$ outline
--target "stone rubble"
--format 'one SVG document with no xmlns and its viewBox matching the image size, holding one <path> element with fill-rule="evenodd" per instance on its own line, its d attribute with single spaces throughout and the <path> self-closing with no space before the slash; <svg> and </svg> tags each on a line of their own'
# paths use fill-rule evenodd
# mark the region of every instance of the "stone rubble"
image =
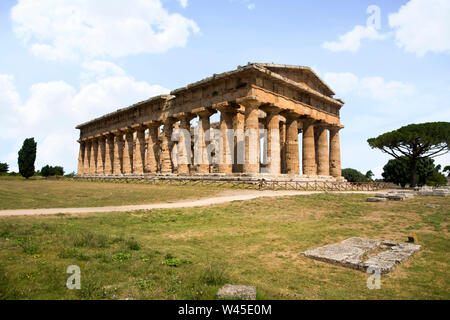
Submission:
<svg viewBox="0 0 450 320">
<path fill-rule="evenodd" d="M 365 200 L 368 202 L 382 202 L 387 200 L 396 201 L 401 201 L 415 197 L 413 196 L 415 195 L 407 190 L 403 190 L 401 191 L 390 191 L 386 193 L 377 193 L 376 192 L 375 197 L 370 197 Z"/>
<path fill-rule="evenodd" d="M 370 197 L 365 200 L 368 202 L 382 202 L 387 201 L 387 198 L 383 197 Z"/>
<path fill-rule="evenodd" d="M 394 270 L 398 264 L 404 263 L 409 257 L 419 250 L 421 246 L 416 244 L 408 243 L 398 243 L 389 249 L 371 257 L 361 264 L 362 270 L 368 270 L 366 268 L 379 269 L 382 275 L 390 272 Z"/>
<path fill-rule="evenodd" d="M 256 287 L 253 286 L 237 285 L 226 284 L 218 290 L 217 294 L 217 298 L 220 299 L 232 299 L 251 300 L 255 300 L 256 298 Z"/>
<path fill-rule="evenodd" d="M 314 259 L 366 272 L 367 268 L 378 269 L 382 274 L 391 272 L 399 264 L 404 262 L 412 255 L 422 247 L 416 244 L 403 242 L 397 242 L 389 240 L 381 241 L 355 237 L 347 239 L 339 243 L 327 245 L 314 249 L 303 252 L 302 255 Z"/>
<path fill-rule="evenodd" d="M 450 194 L 450 186 L 442 186 L 437 188 L 433 188 L 428 186 L 423 186 L 425 187 L 420 188 L 417 193 L 418 195 L 427 196 L 449 196 Z"/>
</svg>

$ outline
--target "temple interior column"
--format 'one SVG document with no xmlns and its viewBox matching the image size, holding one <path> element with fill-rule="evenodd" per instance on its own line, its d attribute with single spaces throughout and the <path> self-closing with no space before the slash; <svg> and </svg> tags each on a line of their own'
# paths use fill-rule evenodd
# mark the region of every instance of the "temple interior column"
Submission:
<svg viewBox="0 0 450 320">
<path fill-rule="evenodd" d="M 84 168 L 85 150 L 85 142 L 83 141 L 79 141 L 80 147 L 78 161 L 78 165 L 77 174 L 80 176 L 84 174 Z"/>
<path fill-rule="evenodd" d="M 280 165 L 281 173 L 285 175 L 287 171 L 286 166 L 286 122 L 281 122 L 281 120 L 279 125 L 280 129 L 280 155 L 281 161 Z"/>
<path fill-rule="evenodd" d="M 330 172 L 331 176 L 338 178 L 341 177 L 341 166 L 340 149 L 339 130 L 342 128 L 335 126 L 329 128 L 330 151 L 329 155 L 330 161 Z"/>
<path fill-rule="evenodd" d="M 243 168 L 244 173 L 260 173 L 259 136 L 259 127 L 258 106 L 250 102 L 244 105 L 245 109 L 245 120 L 244 124 L 245 138 L 245 160 Z"/>
<path fill-rule="evenodd" d="M 92 148 L 91 152 L 90 169 L 90 173 L 91 175 L 95 175 L 97 172 L 97 167 L 98 149 L 98 141 L 95 137 L 92 141 L 91 148 Z"/>
<path fill-rule="evenodd" d="M 245 159 L 245 146 L 244 131 L 245 115 L 241 111 L 237 111 L 234 115 L 233 118 L 234 142 L 233 140 L 234 153 L 233 172 L 239 173 L 243 172 L 243 166 Z"/>
<path fill-rule="evenodd" d="M 89 140 L 86 140 L 85 143 L 85 152 L 84 157 L 85 155 L 84 162 L 84 166 L 83 175 L 89 175 L 90 173 L 90 165 L 91 143 L 93 143 Z"/>
<path fill-rule="evenodd" d="M 219 164 L 218 168 L 220 173 L 232 173 L 233 164 L 232 153 L 232 148 L 234 147 L 234 143 L 233 139 L 231 135 L 233 126 L 233 113 L 228 110 L 221 110 L 220 124 L 221 140 L 219 144 L 220 147 L 221 159 L 219 159 Z"/>
<path fill-rule="evenodd" d="M 102 136 L 97 139 L 98 143 L 98 154 L 97 159 L 96 174 L 99 175 L 104 175 L 105 173 L 104 169 L 105 159 L 105 138 Z"/>
<path fill-rule="evenodd" d="M 281 173 L 280 135 L 279 117 L 278 112 L 269 112 L 267 115 L 267 151 L 268 161 L 267 168 L 269 174 L 277 175 Z"/>
<path fill-rule="evenodd" d="M 308 119 L 302 121 L 303 125 L 303 172 L 304 175 L 317 175 L 316 159 L 315 152 L 315 146 L 314 125 L 314 121 Z"/>
<path fill-rule="evenodd" d="M 170 146 L 171 139 L 174 125 L 175 121 L 173 118 L 168 118 L 164 123 L 164 124 L 161 147 L 161 173 L 166 174 L 171 174 L 173 169 L 172 164 Z"/>
<path fill-rule="evenodd" d="M 199 118 L 195 139 L 194 152 L 194 159 L 196 166 L 196 172 L 200 174 L 208 174 L 210 171 L 210 166 L 207 147 L 209 143 L 210 139 L 210 116 L 215 112 L 207 110 L 209 111 L 202 112 L 198 114 Z"/>
<path fill-rule="evenodd" d="M 190 171 L 191 157 L 191 143 L 190 126 L 190 122 L 193 117 L 194 116 L 190 114 L 186 114 L 181 117 L 180 120 L 179 132 L 178 151 L 179 153 L 178 174 L 183 175 L 189 175 Z"/>
<path fill-rule="evenodd" d="M 109 134 L 105 136 L 105 158 L 104 173 L 105 175 L 109 175 L 113 174 L 114 158 L 114 136 L 110 134 Z"/>
<path fill-rule="evenodd" d="M 173 125 L 172 133 L 172 137 L 170 141 L 169 142 L 169 148 L 171 157 L 172 167 L 172 172 L 178 174 L 179 154 L 178 150 L 179 134 L 179 123 L 177 120 Z"/>
<path fill-rule="evenodd" d="M 317 143 L 316 147 L 317 169 L 317 174 L 321 176 L 330 176 L 330 167 L 329 154 L 327 130 L 326 126 L 320 125 L 315 128 L 317 137 L 316 142 Z"/>
<path fill-rule="evenodd" d="M 117 175 L 122 174 L 122 166 L 123 160 L 122 162 L 123 150 L 123 133 L 119 131 L 120 132 L 115 132 L 114 139 L 114 158 L 113 173 Z"/>
<path fill-rule="evenodd" d="M 129 174 L 133 173 L 133 132 L 129 130 L 128 129 L 125 133 L 125 137 L 123 155 L 123 165 L 122 170 L 123 168 L 123 174 Z"/>
<path fill-rule="evenodd" d="M 159 129 L 160 123 L 153 123 L 148 126 L 149 132 L 147 144 L 147 148 L 146 171 L 151 174 L 156 174 L 158 169 L 158 163 L 159 141 L 158 142 L 159 135 Z"/>
<path fill-rule="evenodd" d="M 145 162 L 145 127 L 139 126 L 136 131 L 137 135 L 136 136 L 136 143 L 135 152 L 133 156 L 133 173 L 138 174 L 144 174 Z"/>
<path fill-rule="evenodd" d="M 298 132 L 298 117 L 291 115 L 287 115 L 286 118 L 286 143 L 285 141 L 286 147 L 286 174 L 294 174 L 299 175 L 299 155 Z"/>
</svg>

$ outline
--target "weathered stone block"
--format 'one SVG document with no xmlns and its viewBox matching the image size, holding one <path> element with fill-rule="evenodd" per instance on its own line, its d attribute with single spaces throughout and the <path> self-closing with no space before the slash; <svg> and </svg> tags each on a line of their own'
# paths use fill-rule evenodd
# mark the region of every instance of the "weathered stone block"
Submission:
<svg viewBox="0 0 450 320">
<path fill-rule="evenodd" d="M 232 299 L 251 300 L 255 300 L 256 298 L 256 287 L 253 286 L 237 285 L 226 284 L 226 285 L 220 288 L 217 293 L 217 298 L 220 299 Z"/>
<path fill-rule="evenodd" d="M 383 197 L 370 197 L 365 200 L 368 202 L 382 202 L 387 201 L 387 198 Z"/>
<path fill-rule="evenodd" d="M 336 244 L 332 244 L 303 252 L 304 256 L 317 260 L 365 271 L 369 268 L 375 269 L 379 269 L 381 273 L 387 273 L 393 270 L 399 264 L 404 262 L 412 255 L 422 247 L 416 244 L 403 242 L 397 242 L 389 240 L 382 241 L 360 238 L 350 238 Z M 374 255 L 373 253 L 381 250 L 382 251 Z"/>
</svg>

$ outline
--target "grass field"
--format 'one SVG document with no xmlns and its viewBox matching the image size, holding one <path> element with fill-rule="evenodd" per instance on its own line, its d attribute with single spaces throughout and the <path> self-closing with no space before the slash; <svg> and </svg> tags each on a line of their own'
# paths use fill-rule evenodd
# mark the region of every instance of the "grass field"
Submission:
<svg viewBox="0 0 450 320">
<path fill-rule="evenodd" d="M 167 202 L 193 198 L 199 198 L 207 196 L 211 196 L 218 193 L 221 189 L 210 186 L 184 186 L 182 189 L 176 186 L 164 185 L 155 185 L 131 183 L 115 183 L 87 182 L 67 180 L 25 179 L 17 177 L 0 177 L 0 210 L 7 209 L 27 209 L 50 208 L 87 207 L 93 207 L 117 205 L 121 205 L 144 204 L 158 202 Z"/>
<path fill-rule="evenodd" d="M 217 288 L 226 283 L 256 285 L 258 299 L 450 299 L 450 248 L 449 199 L 441 197 L 419 197 L 402 202 L 367 203 L 362 194 L 317 194 L 317 195 L 259 199 L 243 202 L 239 201 L 212 207 L 80 215 L 9 217 L 0 218 L 0 299 L 214 299 Z M 366 285 L 368 274 L 308 259 L 298 254 L 302 251 L 356 236 L 378 239 L 405 240 L 409 232 L 417 233 L 422 250 L 393 272 L 381 277 L 381 290 L 369 290 Z M 66 269 L 70 264 L 81 267 L 81 290 L 66 289 Z M 426 208 L 427 203 L 440 204 L 439 208 Z"/>
</svg>

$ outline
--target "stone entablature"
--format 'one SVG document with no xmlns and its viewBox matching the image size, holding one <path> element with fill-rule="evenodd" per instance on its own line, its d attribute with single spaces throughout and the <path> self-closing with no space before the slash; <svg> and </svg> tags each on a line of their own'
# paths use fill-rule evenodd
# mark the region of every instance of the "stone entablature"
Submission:
<svg viewBox="0 0 450 320">
<path fill-rule="evenodd" d="M 212 172 L 211 158 L 206 154 L 213 141 L 219 146 L 214 150 L 219 159 L 218 171 L 222 173 L 260 173 L 262 167 L 272 174 L 300 174 L 300 158 L 298 147 L 298 133 L 303 131 L 303 174 L 340 177 L 339 131 L 342 127 L 340 123 L 339 111 L 343 104 L 341 100 L 333 98 L 334 92 L 308 67 L 253 63 L 237 69 L 210 77 L 173 91 L 168 95 L 157 96 L 77 126 L 80 131 L 80 151 L 78 175 L 139 174 L 174 173 L 183 174 Z M 265 146 L 268 162 L 261 165 L 260 152 L 260 139 L 265 133 Z M 212 129 L 209 120 L 211 115 L 219 112 L 221 120 L 217 129 Z M 199 128 L 191 128 L 190 121 L 198 116 Z M 244 155 L 242 161 L 236 161 L 241 147 Z M 173 135 L 181 130 L 182 134 L 174 142 Z M 191 147 L 194 151 L 194 162 L 191 154 Z"/>
</svg>

